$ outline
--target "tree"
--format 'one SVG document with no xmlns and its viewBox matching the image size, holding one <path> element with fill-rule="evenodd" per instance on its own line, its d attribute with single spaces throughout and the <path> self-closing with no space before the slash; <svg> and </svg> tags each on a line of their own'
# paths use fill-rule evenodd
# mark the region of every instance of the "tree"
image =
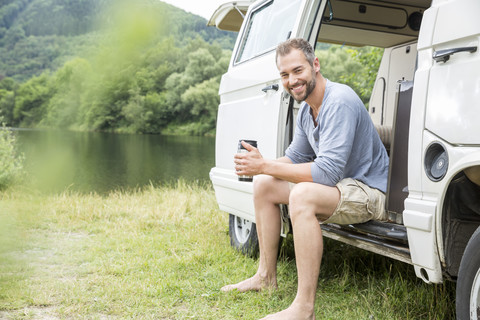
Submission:
<svg viewBox="0 0 480 320">
<path fill-rule="evenodd" d="M 216 111 L 219 103 L 218 90 L 221 75 L 227 70 L 230 55 L 230 51 L 215 50 L 213 55 L 206 47 L 201 47 L 189 54 L 184 73 L 174 73 L 167 78 L 165 86 L 167 101 L 169 105 L 175 106 L 174 112 L 179 120 L 187 122 L 195 122 L 200 114 L 204 115 L 209 113 L 210 117 L 209 123 L 214 123 L 216 116 Z M 196 102 L 195 97 L 201 98 L 201 101 Z M 200 90 L 207 90 L 201 94 Z M 205 114 L 204 110 L 211 110 Z M 206 105 L 200 107 L 203 102 Z"/>
<path fill-rule="evenodd" d="M 0 190 L 6 189 L 13 184 L 16 180 L 20 178 L 23 172 L 23 155 L 19 155 L 17 154 L 15 137 L 10 130 L 9 130 L 1 123 L 0 130 Z"/>
<path fill-rule="evenodd" d="M 365 104 L 368 105 L 370 97 L 375 81 L 381 59 L 383 53 L 383 49 L 371 47 L 354 48 L 342 46 L 332 45 L 326 50 L 321 50 L 316 52 L 321 64 L 321 70 L 323 75 L 330 80 L 347 84 L 357 93 Z"/>
<path fill-rule="evenodd" d="M 196 120 L 202 123 L 207 131 L 213 129 L 216 123 L 216 116 L 220 100 L 218 95 L 219 85 L 219 78 L 211 78 L 191 87 L 181 96 L 182 101 L 187 105 L 191 106 L 190 112 L 192 116 L 194 116 Z"/>
<path fill-rule="evenodd" d="M 345 77 L 345 81 L 351 84 L 357 91 L 364 101 L 364 103 L 368 103 L 373 89 L 383 53 L 383 49 L 372 47 L 365 47 L 358 50 L 353 50 L 351 49 L 348 51 L 352 58 L 359 63 L 362 67 L 357 74 L 347 74 Z"/>
<path fill-rule="evenodd" d="M 0 89 L 0 117 L 2 117 L 6 125 L 13 126 L 14 124 L 13 113 L 13 109 L 15 105 L 15 94 L 13 91 L 9 91 L 4 89 Z"/>
<path fill-rule="evenodd" d="M 0 82 L 0 117 L 6 125 L 13 126 L 14 124 L 13 110 L 15 105 L 15 92 L 17 89 L 18 85 L 13 79 L 9 78 L 3 78 Z"/>
<path fill-rule="evenodd" d="M 15 97 L 15 106 L 13 110 L 13 117 L 16 125 L 27 127 L 32 127 L 38 124 L 44 116 L 48 102 L 55 92 L 55 88 L 52 84 L 51 80 L 47 74 L 42 74 L 41 76 L 32 78 L 28 81 L 20 86 Z"/>
<path fill-rule="evenodd" d="M 56 89 L 55 93 L 48 102 L 45 116 L 41 122 L 44 125 L 57 128 L 69 128 L 78 124 L 81 111 L 81 107 L 83 104 L 84 98 L 92 70 L 89 62 L 85 59 L 77 58 L 68 62 L 59 70 L 55 74 L 52 80 Z"/>
</svg>

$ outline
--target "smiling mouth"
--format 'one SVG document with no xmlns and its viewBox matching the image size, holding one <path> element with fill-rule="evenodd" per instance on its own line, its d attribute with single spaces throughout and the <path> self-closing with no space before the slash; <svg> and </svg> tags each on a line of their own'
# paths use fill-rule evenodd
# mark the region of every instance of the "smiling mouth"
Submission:
<svg viewBox="0 0 480 320">
<path fill-rule="evenodd" d="M 303 90 L 304 84 L 301 84 L 294 87 L 291 87 L 290 91 L 291 90 L 293 92 L 298 94 L 299 93 Z"/>
</svg>

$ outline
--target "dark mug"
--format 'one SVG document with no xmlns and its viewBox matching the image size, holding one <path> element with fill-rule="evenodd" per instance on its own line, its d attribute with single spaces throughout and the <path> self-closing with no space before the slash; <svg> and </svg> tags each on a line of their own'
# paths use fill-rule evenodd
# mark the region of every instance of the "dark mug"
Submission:
<svg viewBox="0 0 480 320">
<path fill-rule="evenodd" d="M 241 139 L 243 140 L 239 140 L 238 145 L 238 149 L 237 153 L 246 153 L 249 151 L 245 149 L 245 147 L 240 143 L 243 141 L 251 145 L 256 148 L 257 146 L 257 141 L 255 140 L 245 140 Z M 251 176 L 243 175 L 239 175 L 238 178 L 239 181 L 253 182 L 253 177 Z"/>
</svg>

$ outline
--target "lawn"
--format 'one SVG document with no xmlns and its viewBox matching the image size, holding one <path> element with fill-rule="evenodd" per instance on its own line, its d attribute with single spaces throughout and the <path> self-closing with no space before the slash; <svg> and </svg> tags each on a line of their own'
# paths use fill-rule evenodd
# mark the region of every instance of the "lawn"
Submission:
<svg viewBox="0 0 480 320">
<path fill-rule="evenodd" d="M 134 191 L 119 191 L 104 195 L 67 192 L 60 194 L 43 194 L 20 188 L 4 191 L 1 195 L 0 210 L 0 319 L 257 319 L 287 307 L 294 298 L 296 291 L 296 270 L 291 236 L 285 241 L 279 259 L 279 289 L 275 291 L 240 293 L 236 292 L 222 293 L 218 289 L 225 284 L 240 281 L 256 272 L 257 261 L 239 254 L 230 247 L 228 236 L 228 215 L 218 210 L 213 191 L 209 185 L 179 183 L 175 185 L 162 187 L 148 187 Z M 317 293 L 316 314 L 319 319 L 454 319 L 454 284 L 428 285 L 417 279 L 411 266 L 333 241 L 326 241 L 324 257 Z"/>
</svg>

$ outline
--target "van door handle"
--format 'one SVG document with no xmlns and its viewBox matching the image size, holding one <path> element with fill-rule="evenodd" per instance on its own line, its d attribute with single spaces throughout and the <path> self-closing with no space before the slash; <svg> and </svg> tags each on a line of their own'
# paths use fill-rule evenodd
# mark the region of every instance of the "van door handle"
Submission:
<svg viewBox="0 0 480 320">
<path fill-rule="evenodd" d="M 468 52 L 473 53 L 477 51 L 477 46 L 474 46 L 470 47 L 464 47 L 454 48 L 442 50 L 434 51 L 432 58 L 437 62 L 447 62 L 450 58 L 450 56 L 456 53 L 463 52 Z"/>
<path fill-rule="evenodd" d="M 279 87 L 279 85 L 277 84 L 273 84 L 268 86 L 267 86 L 262 89 L 262 91 L 266 93 L 267 91 L 271 90 L 278 91 Z"/>
</svg>

